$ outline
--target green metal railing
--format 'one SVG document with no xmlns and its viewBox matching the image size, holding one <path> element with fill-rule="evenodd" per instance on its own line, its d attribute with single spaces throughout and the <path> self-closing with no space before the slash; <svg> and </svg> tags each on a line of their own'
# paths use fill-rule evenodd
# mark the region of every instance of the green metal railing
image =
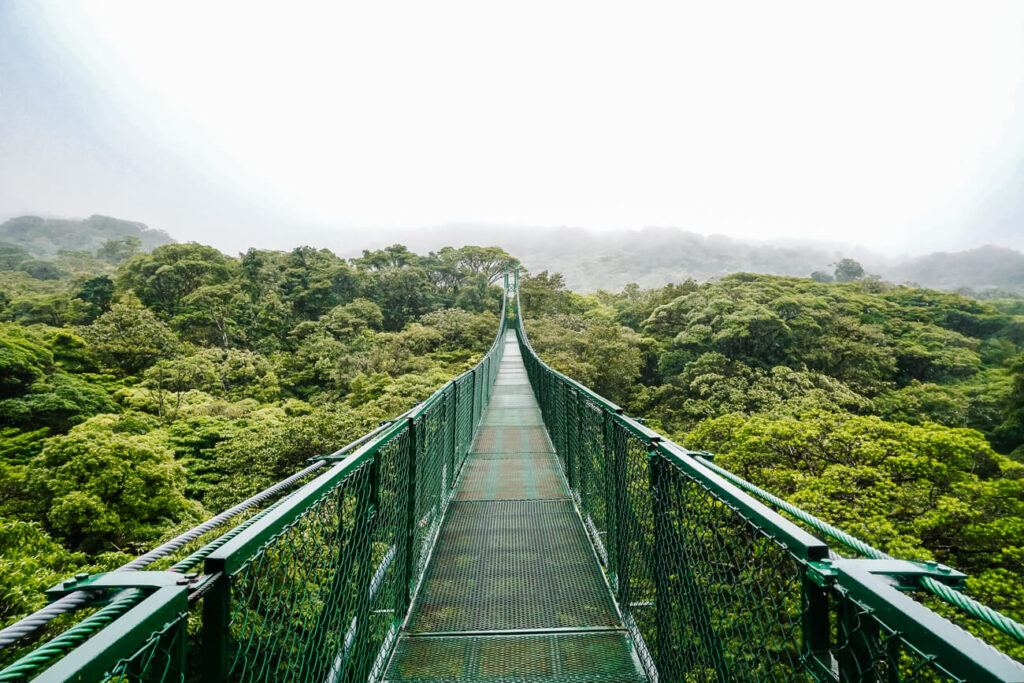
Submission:
<svg viewBox="0 0 1024 683">
<path fill-rule="evenodd" d="M 642 661 L 652 681 L 1024 681 L 1024 666 L 919 603 L 912 595 L 927 589 L 993 625 L 1004 624 L 1003 634 L 1019 634 L 1020 625 L 960 594 L 965 575 L 940 565 L 904 561 L 862 550 L 870 547 L 712 464 L 707 453 L 690 452 L 623 414 L 621 408 L 545 364 L 532 349 L 516 302 L 516 331 L 527 372 L 560 463 Z M 842 559 L 826 543 L 756 499 L 754 495 L 839 542 L 868 559 Z"/>
<path fill-rule="evenodd" d="M 433 395 L 348 454 L 323 457 L 337 464 L 166 571 L 123 571 L 71 579 L 48 592 L 53 599 L 88 595 L 83 607 L 101 609 L 0 672 L 0 680 L 152 681 L 227 680 L 363 682 L 378 677 L 387 660 L 410 606 L 496 378 L 504 346 L 506 320 L 504 303 L 499 331 L 489 351 L 475 367 L 439 388 Z M 185 574 L 202 563 L 202 573 Z"/>
</svg>

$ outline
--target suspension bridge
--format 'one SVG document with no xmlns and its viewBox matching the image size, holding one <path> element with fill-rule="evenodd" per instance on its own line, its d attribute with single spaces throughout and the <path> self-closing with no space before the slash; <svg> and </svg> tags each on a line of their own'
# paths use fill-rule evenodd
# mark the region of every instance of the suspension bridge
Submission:
<svg viewBox="0 0 1024 683">
<path fill-rule="evenodd" d="M 500 330 L 482 361 L 415 408 L 251 499 L 111 573 L 71 577 L 49 591 L 50 606 L 0 632 L 0 645 L 23 647 L 56 617 L 74 617 L 72 626 L 37 645 L 0 673 L 0 680 L 434 682 L 442 681 L 599 683 L 648 681 L 1024 681 L 1022 665 L 961 627 L 972 619 L 1015 642 L 1024 642 L 1024 627 L 963 594 L 965 576 L 950 567 L 893 558 L 716 466 L 710 455 L 686 450 L 627 416 L 619 407 L 544 364 L 528 343 L 514 272 L 507 272 Z M 214 539 L 166 569 L 155 569 L 163 557 L 212 534 Z"/>
</svg>

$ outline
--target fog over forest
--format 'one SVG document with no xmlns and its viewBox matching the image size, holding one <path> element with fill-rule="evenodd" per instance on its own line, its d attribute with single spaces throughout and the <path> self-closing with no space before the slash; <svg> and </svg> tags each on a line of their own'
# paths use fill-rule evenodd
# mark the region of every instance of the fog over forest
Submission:
<svg viewBox="0 0 1024 683">
<path fill-rule="evenodd" d="M 628 283 L 657 287 L 690 279 L 705 281 L 740 272 L 806 277 L 814 273 L 832 273 L 838 261 L 852 257 L 862 265 L 868 277 L 985 297 L 1015 293 L 1024 296 L 1024 254 L 1014 249 L 987 245 L 961 251 L 894 257 L 863 247 L 827 243 L 740 240 L 718 235 L 706 235 L 670 228 L 650 228 L 634 231 L 595 232 L 577 228 L 538 229 L 515 226 L 455 224 L 427 230 L 400 232 L 364 238 L 370 250 L 385 241 L 403 244 L 423 254 L 453 245 L 480 244 L 499 246 L 518 257 L 529 272 L 561 272 L 569 289 L 583 292 L 620 290 Z M 63 249 L 95 251 L 105 240 L 136 236 L 144 249 L 179 240 L 175 236 L 140 223 L 101 216 L 80 220 L 22 216 L 0 223 L 0 243 L 14 244 L 41 258 L 53 258 Z M 328 234 L 313 234 L 305 245 L 330 249 L 342 257 L 359 257 L 363 246 L 359 240 L 341 240 Z"/>
</svg>

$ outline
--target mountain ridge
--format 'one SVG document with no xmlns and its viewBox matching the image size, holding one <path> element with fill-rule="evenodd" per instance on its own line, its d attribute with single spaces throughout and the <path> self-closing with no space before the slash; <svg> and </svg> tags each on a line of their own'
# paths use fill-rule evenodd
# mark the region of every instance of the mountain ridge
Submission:
<svg viewBox="0 0 1024 683">
<path fill-rule="evenodd" d="M 0 223 L 0 242 L 21 247 L 37 258 L 54 258 L 60 250 L 95 252 L 105 241 L 133 236 L 140 239 L 142 251 L 150 251 L 157 246 L 175 241 L 167 232 L 149 227 L 142 223 L 95 214 L 85 219 L 50 218 L 32 215 L 17 216 Z"/>
<path fill-rule="evenodd" d="M 706 235 L 677 228 L 653 227 L 599 233 L 576 227 L 542 229 L 511 226 L 475 226 L 471 224 L 453 224 L 396 236 L 397 240 L 418 251 L 435 250 L 450 244 L 494 244 L 517 256 L 530 271 L 561 272 L 569 289 L 585 292 L 600 289 L 616 291 L 632 281 L 646 288 L 687 280 L 707 281 L 739 271 L 805 277 L 818 270 L 831 273 L 836 262 L 846 257 L 859 261 L 867 272 L 895 283 L 910 283 L 943 290 L 1006 291 L 1024 295 L 1024 254 L 1010 247 L 987 245 L 956 251 L 938 251 L 921 255 L 897 257 L 883 255 L 860 246 L 808 242 L 743 240 L 722 235 Z"/>
</svg>

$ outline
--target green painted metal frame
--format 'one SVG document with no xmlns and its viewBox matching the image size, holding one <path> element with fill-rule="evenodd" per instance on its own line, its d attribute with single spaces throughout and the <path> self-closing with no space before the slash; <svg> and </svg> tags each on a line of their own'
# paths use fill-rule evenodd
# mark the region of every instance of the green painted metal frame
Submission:
<svg viewBox="0 0 1024 683">
<path fill-rule="evenodd" d="M 184 618 L 188 610 L 187 585 L 166 585 L 155 590 L 129 611 L 40 674 L 39 680 L 52 681 L 103 681 L 105 675 L 120 660 L 130 657 L 146 645 L 153 634 L 173 623 L 175 628 L 184 629 Z M 171 664 L 184 676 L 185 665 L 184 638 L 178 638 L 181 645 L 176 655 L 179 660 Z M 159 572 L 127 572 L 123 575 L 130 578 L 132 574 L 155 574 Z"/>
<path fill-rule="evenodd" d="M 852 599 L 874 612 L 878 620 L 910 641 L 922 652 L 933 653 L 940 665 L 951 674 L 967 681 L 1024 681 L 1024 672 L 1020 665 L 962 629 L 901 592 L 869 569 L 871 563 L 887 561 L 871 560 L 846 560 L 835 562 L 836 586 L 846 599 Z"/>
</svg>

